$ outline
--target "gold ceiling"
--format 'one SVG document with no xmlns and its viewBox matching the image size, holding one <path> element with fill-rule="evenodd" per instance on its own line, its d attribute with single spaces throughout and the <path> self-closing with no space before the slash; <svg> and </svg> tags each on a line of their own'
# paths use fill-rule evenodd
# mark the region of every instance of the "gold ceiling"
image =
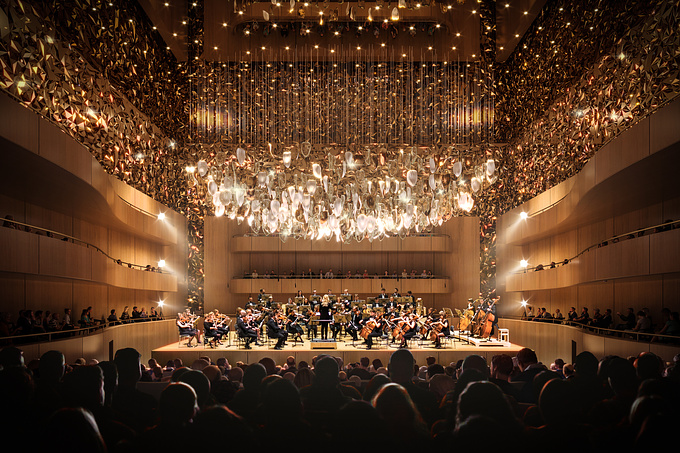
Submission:
<svg viewBox="0 0 680 453">
<path fill-rule="evenodd" d="M 188 42 L 188 62 L 177 62 L 141 9 L 132 2 L 87 0 L 32 2 L 2 0 L 0 18 L 0 89 L 54 123 L 90 149 L 107 171 L 189 217 L 191 228 L 190 284 L 192 296 L 200 300 L 202 275 L 202 218 L 205 207 L 196 202 L 197 188 L 188 186 L 183 169 L 203 156 L 190 132 L 189 102 L 193 77 L 203 65 L 203 1 L 187 4 L 187 29 L 193 39 Z M 479 200 L 473 213 L 482 219 L 482 288 L 487 293 L 495 288 L 495 218 L 499 214 L 575 174 L 603 144 L 680 93 L 679 63 L 680 59 L 680 2 L 675 0 L 611 2 L 597 1 L 570 2 L 565 0 L 548 3 L 507 62 L 496 67 L 496 139 L 509 142 L 498 154 L 500 181 Z M 479 9 L 492 7 L 494 2 L 483 1 Z M 481 23 L 482 49 L 486 43 Z"/>
</svg>

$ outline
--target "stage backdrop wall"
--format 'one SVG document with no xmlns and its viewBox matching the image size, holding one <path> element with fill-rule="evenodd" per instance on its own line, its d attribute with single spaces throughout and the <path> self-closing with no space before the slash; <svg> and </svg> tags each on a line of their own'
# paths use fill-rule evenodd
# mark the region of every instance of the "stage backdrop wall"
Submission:
<svg viewBox="0 0 680 453">
<path fill-rule="evenodd" d="M 256 296 L 260 288 L 273 295 L 275 301 L 285 302 L 299 290 L 308 296 L 315 288 L 321 295 L 330 289 L 335 294 L 341 294 L 345 289 L 363 299 L 379 294 L 382 286 L 391 294 L 396 286 L 402 294 L 410 290 L 429 307 L 463 307 L 467 298 L 479 296 L 479 219 L 475 217 L 453 218 L 435 230 L 435 235 L 402 239 L 391 238 L 380 241 L 344 244 L 334 241 L 298 240 L 290 239 L 284 243 L 274 237 L 248 237 L 248 224 L 238 225 L 236 221 L 225 218 L 207 217 L 205 223 L 205 306 L 207 310 L 217 308 L 226 313 L 235 313 L 237 307 L 243 306 L 249 295 Z M 243 278 L 256 270 L 260 275 L 273 271 L 276 275 L 293 272 L 298 275 L 310 269 L 317 275 L 314 279 L 279 278 L 267 279 Z M 331 269 L 335 274 L 368 270 L 372 278 L 333 279 L 318 279 L 319 272 Z M 433 272 L 433 279 L 401 279 L 404 268 L 410 273 L 414 268 L 419 276 L 424 269 Z M 383 275 L 387 269 L 390 278 L 373 278 L 376 273 Z M 395 272 L 398 278 L 390 277 Z"/>
</svg>

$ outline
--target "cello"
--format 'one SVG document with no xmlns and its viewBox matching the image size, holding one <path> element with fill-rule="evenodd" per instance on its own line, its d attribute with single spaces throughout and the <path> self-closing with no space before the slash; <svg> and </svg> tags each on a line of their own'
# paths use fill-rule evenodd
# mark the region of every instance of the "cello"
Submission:
<svg viewBox="0 0 680 453">
<path fill-rule="evenodd" d="M 490 337 L 491 331 L 493 327 L 493 323 L 495 320 L 495 316 L 491 310 L 494 306 L 497 301 L 495 298 L 492 303 L 488 307 L 485 315 L 482 321 L 481 325 L 481 329 L 480 335 L 482 338 L 486 337 Z"/>
</svg>

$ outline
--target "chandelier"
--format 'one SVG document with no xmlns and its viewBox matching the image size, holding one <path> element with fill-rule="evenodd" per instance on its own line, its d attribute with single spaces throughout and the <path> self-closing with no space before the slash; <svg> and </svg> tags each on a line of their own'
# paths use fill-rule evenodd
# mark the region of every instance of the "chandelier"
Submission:
<svg viewBox="0 0 680 453">
<path fill-rule="evenodd" d="M 330 58 L 314 58 L 314 50 L 257 59 L 239 57 L 236 62 L 205 64 L 194 79 L 191 132 L 199 159 L 196 165 L 186 168 L 191 182 L 217 217 L 224 216 L 249 224 L 253 235 L 277 235 L 284 241 L 291 237 L 349 242 L 426 233 L 452 217 L 473 211 L 475 196 L 496 181 L 498 174 L 494 157 L 492 76 L 481 63 L 440 61 L 435 54 L 414 56 L 412 49 L 400 55 L 386 55 L 386 51 L 369 49 L 362 60 L 344 58 L 342 51 L 332 52 Z"/>
</svg>

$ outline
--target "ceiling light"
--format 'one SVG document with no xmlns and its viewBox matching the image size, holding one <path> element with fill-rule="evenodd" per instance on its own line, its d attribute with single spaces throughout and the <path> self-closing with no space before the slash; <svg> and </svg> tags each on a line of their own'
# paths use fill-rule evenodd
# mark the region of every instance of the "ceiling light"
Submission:
<svg viewBox="0 0 680 453">
<path fill-rule="evenodd" d="M 520 266 L 523 268 L 529 267 L 528 266 L 528 261 L 524 259 L 523 258 L 520 262 Z"/>
<path fill-rule="evenodd" d="M 522 211 L 520 214 L 520 218 L 523 220 L 527 219 L 528 218 L 528 214 L 526 212 Z"/>
<path fill-rule="evenodd" d="M 166 263 L 165 260 L 161 259 L 162 260 L 159 260 L 157 264 L 158 264 L 158 268 L 162 268 L 165 267 Z"/>
<path fill-rule="evenodd" d="M 166 217 L 165 213 L 163 212 L 162 212 L 157 215 L 158 220 L 164 220 Z"/>
</svg>

